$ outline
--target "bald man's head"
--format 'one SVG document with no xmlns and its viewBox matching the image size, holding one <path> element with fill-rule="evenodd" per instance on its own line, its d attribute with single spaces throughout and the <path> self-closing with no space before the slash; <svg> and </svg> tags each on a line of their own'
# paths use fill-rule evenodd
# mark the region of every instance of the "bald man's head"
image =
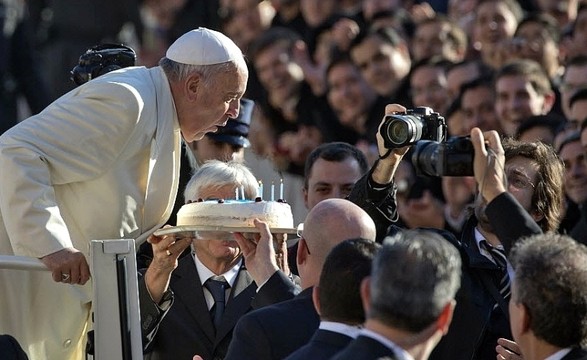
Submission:
<svg viewBox="0 0 587 360">
<path fill-rule="evenodd" d="M 346 240 L 354 238 L 362 238 L 375 241 L 376 233 L 375 224 L 369 215 L 362 209 L 353 203 L 345 199 L 334 198 L 323 200 L 311 209 L 305 220 L 303 234 L 304 243 L 298 250 L 298 265 L 303 288 L 315 285 L 313 276 L 311 282 L 308 274 L 320 273 L 322 266 L 327 255 L 334 246 Z"/>
</svg>

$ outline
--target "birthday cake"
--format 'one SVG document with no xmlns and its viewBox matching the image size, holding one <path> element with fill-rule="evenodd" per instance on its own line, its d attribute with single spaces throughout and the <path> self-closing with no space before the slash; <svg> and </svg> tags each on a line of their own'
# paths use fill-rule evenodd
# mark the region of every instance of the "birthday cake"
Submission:
<svg viewBox="0 0 587 360">
<path fill-rule="evenodd" d="M 293 217 L 290 205 L 281 201 L 264 201 L 259 198 L 256 200 L 212 200 L 203 201 L 199 200 L 182 206 L 177 215 L 177 226 L 184 226 L 188 225 L 230 227 L 240 228 L 245 227 L 250 228 L 254 227 L 253 221 L 256 218 L 267 223 L 270 228 L 293 228 Z"/>
</svg>

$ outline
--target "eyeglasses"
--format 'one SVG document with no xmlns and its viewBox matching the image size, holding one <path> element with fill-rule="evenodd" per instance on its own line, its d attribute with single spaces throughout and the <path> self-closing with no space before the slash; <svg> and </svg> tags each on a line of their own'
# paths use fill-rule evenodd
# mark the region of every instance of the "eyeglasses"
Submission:
<svg viewBox="0 0 587 360">
<path fill-rule="evenodd" d="M 298 240 L 300 240 L 304 239 L 305 245 L 308 255 L 311 255 L 310 249 L 309 248 L 308 243 L 303 236 L 304 223 L 300 223 L 297 227 L 296 230 L 296 234 L 300 239 Z"/>
<path fill-rule="evenodd" d="M 530 188 L 535 188 L 535 186 L 527 176 L 518 170 L 514 169 L 506 171 L 506 177 L 508 184 L 520 190 Z"/>
<path fill-rule="evenodd" d="M 304 227 L 304 223 L 301 223 L 297 226 L 296 230 L 296 234 L 300 239 L 302 236 Z"/>
</svg>

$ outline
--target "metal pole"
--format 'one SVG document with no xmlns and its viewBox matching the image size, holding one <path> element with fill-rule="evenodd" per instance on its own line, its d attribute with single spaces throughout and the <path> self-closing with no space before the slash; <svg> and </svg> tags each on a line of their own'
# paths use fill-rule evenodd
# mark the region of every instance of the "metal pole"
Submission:
<svg viewBox="0 0 587 360">
<path fill-rule="evenodd" d="M 39 271 L 50 271 L 39 259 L 31 257 L 19 256 L 4 255 L 0 255 L 0 269 L 26 270 Z"/>
</svg>

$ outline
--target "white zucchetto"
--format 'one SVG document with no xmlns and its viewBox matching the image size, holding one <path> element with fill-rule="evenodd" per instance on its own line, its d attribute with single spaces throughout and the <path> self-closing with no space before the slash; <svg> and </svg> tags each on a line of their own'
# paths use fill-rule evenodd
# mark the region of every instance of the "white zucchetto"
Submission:
<svg viewBox="0 0 587 360">
<path fill-rule="evenodd" d="M 232 40 L 222 33 L 202 27 L 197 28 L 199 29 L 192 30 L 179 37 L 168 49 L 166 53 L 167 58 L 179 63 L 191 65 L 210 65 L 223 63 L 231 61 L 244 62 L 242 51 L 238 47 Z"/>
</svg>

